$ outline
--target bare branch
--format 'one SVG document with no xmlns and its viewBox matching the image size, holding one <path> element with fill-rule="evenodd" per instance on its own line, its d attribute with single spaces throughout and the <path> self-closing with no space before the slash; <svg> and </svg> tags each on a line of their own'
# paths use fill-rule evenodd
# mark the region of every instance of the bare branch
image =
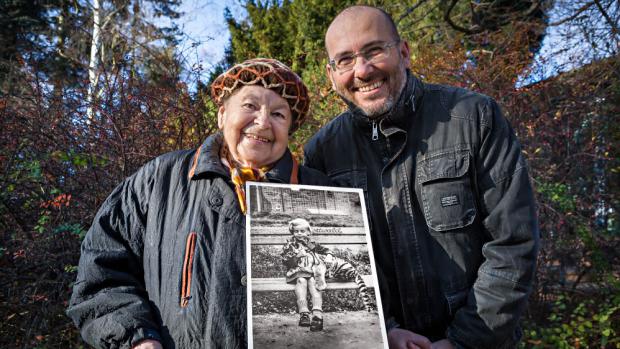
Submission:
<svg viewBox="0 0 620 349">
<path fill-rule="evenodd" d="M 397 24 L 406 17 L 426 2 L 429 0 L 419 0 L 415 5 L 410 7 L 398 18 L 396 22 Z"/>
<path fill-rule="evenodd" d="M 458 0 L 452 0 L 446 11 L 444 15 L 444 19 L 453 29 L 470 35 L 477 34 L 483 32 L 483 29 L 479 26 L 475 25 L 469 28 L 467 28 L 457 25 L 452 19 L 450 15 Z"/>
<path fill-rule="evenodd" d="M 424 15 L 410 23 L 411 27 L 412 26 L 422 21 L 425 17 L 429 15 L 438 7 L 439 7 L 440 3 L 437 3 L 437 4 L 428 10 Z"/>
<path fill-rule="evenodd" d="M 534 0 L 529 8 L 523 13 L 523 17 L 527 18 L 528 17 L 535 13 L 534 12 L 538 10 L 541 4 L 540 1 L 536 0 Z"/>
<path fill-rule="evenodd" d="M 619 33 L 618 29 L 613 21 L 605 10 L 601 5 L 599 0 L 594 0 L 594 2 L 601 13 L 612 29 L 612 34 L 614 34 L 614 35 Z"/>
<path fill-rule="evenodd" d="M 574 14 L 568 17 L 555 22 L 549 23 L 549 26 L 557 26 L 573 20 L 579 17 L 582 13 L 588 9 L 593 5 L 594 5 L 594 1 L 590 1 L 578 9 L 577 10 Z"/>
</svg>

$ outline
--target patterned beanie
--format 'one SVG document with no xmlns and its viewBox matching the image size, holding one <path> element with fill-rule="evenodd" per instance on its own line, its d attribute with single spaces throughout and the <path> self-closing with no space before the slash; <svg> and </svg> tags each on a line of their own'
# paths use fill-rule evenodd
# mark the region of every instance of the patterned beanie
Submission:
<svg viewBox="0 0 620 349">
<path fill-rule="evenodd" d="M 251 59 L 235 65 L 215 79 L 211 86 L 211 96 L 217 105 L 221 106 L 227 98 L 231 96 L 235 90 L 247 85 L 258 85 L 271 90 L 275 92 L 287 101 L 292 113 L 292 123 L 289 134 L 291 134 L 301 126 L 307 117 L 309 106 L 309 98 L 307 89 L 300 77 L 284 64 L 275 59 L 257 58 Z"/>
</svg>

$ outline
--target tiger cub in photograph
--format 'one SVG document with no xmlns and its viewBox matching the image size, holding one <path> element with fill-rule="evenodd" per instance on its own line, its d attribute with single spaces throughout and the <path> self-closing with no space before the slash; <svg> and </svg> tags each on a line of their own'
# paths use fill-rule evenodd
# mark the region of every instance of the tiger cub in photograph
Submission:
<svg viewBox="0 0 620 349">
<path fill-rule="evenodd" d="M 320 260 L 325 264 L 326 274 L 325 278 L 332 278 L 347 281 L 354 281 L 358 286 L 359 294 L 367 311 L 372 311 L 373 309 L 367 287 L 362 277 L 353 264 L 345 259 L 337 257 L 330 253 L 323 255 L 317 255 Z"/>
</svg>

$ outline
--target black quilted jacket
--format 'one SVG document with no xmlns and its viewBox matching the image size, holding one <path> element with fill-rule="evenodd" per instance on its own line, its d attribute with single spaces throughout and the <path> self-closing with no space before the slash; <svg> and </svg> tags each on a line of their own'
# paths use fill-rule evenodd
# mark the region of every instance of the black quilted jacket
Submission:
<svg viewBox="0 0 620 349">
<path fill-rule="evenodd" d="M 101 207 L 82 245 L 78 274 L 67 313 L 79 328 L 85 341 L 98 348 L 128 348 L 139 341 L 149 338 L 159 340 L 165 348 L 246 348 L 245 217 L 240 211 L 228 172 L 220 163 L 218 152 L 222 137 L 218 134 L 208 138 L 198 150 L 175 152 L 161 156 L 148 163 L 116 188 Z M 289 151 L 267 175 L 270 181 L 288 183 L 293 163 Z M 326 185 L 330 180 L 319 172 L 300 166 L 298 177 L 301 184 Z"/>
</svg>

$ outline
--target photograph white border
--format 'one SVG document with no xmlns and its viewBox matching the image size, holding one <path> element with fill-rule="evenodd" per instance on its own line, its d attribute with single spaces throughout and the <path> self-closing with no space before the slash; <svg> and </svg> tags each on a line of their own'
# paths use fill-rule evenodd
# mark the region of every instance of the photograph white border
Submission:
<svg viewBox="0 0 620 349">
<path fill-rule="evenodd" d="M 358 194 L 360 199 L 364 228 L 371 267 L 374 290 L 384 349 L 389 349 L 381 299 L 377 274 L 377 270 L 374 257 L 374 253 L 370 235 L 370 231 L 364 194 L 362 189 L 356 188 L 335 187 L 292 184 L 285 184 L 262 182 L 246 182 L 245 186 L 246 198 L 246 251 L 245 255 L 246 259 L 246 271 L 247 303 L 246 307 L 247 319 L 247 332 L 248 348 L 253 349 L 253 341 L 252 300 L 252 289 L 251 260 L 250 256 L 251 250 L 251 219 L 250 186 L 255 185 L 269 187 L 289 188 L 294 191 L 298 191 L 301 189 L 320 190 L 336 192 L 353 192 Z"/>
</svg>

